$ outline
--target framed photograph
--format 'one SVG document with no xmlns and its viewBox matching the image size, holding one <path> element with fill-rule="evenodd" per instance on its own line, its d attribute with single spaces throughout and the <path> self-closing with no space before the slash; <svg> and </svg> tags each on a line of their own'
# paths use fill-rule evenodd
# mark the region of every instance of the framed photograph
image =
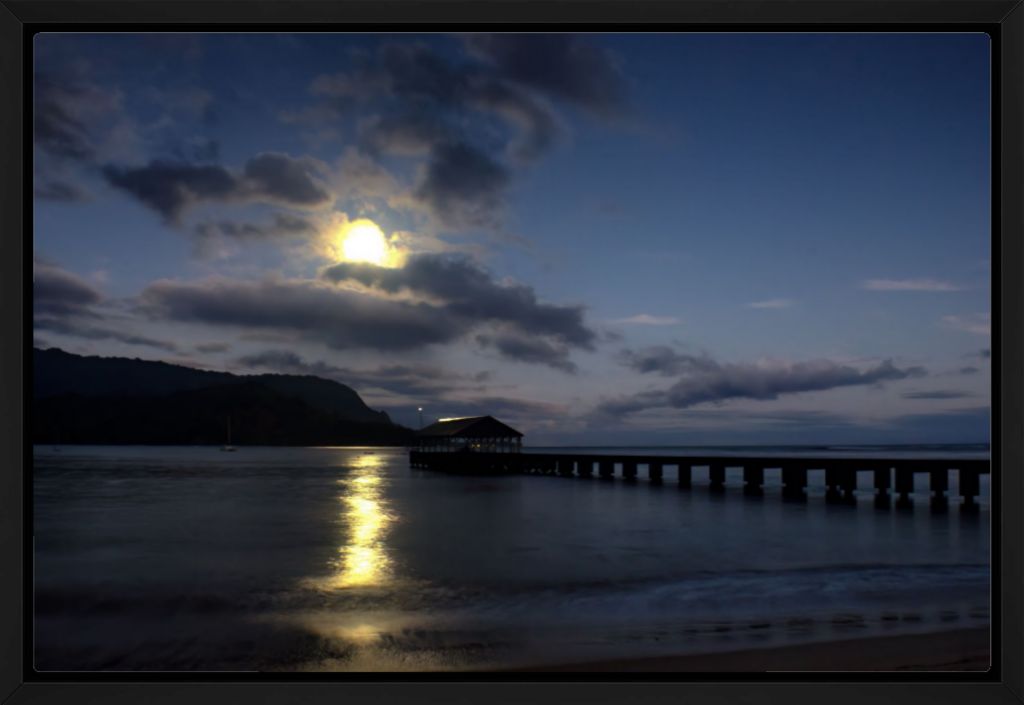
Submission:
<svg viewBox="0 0 1024 705">
<path fill-rule="evenodd" d="M 0 498 L 0 702 L 357 701 L 721 701 L 771 699 L 1021 702 L 1024 698 L 1022 531 L 1022 284 L 1024 216 L 1024 8 L 1020 2 L 388 2 L 115 3 L 0 0 L 2 291 Z"/>
</svg>

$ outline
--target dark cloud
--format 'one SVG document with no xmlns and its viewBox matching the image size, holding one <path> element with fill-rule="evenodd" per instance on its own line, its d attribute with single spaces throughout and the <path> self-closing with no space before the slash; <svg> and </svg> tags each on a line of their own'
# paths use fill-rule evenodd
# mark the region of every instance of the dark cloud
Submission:
<svg viewBox="0 0 1024 705">
<path fill-rule="evenodd" d="M 145 205 L 158 212 L 170 223 L 178 223 L 182 214 L 187 208 L 200 201 L 238 199 L 241 184 L 236 176 L 223 166 L 161 161 L 157 160 L 145 166 L 131 168 L 108 165 L 103 168 L 103 175 L 110 184 L 127 192 Z"/>
<path fill-rule="evenodd" d="M 262 202 L 295 207 L 321 207 L 331 202 L 331 195 L 314 175 L 314 167 L 311 161 L 276 153 L 263 153 L 249 160 L 240 174 L 221 165 L 175 161 L 155 160 L 142 167 L 103 166 L 102 173 L 110 184 L 125 191 L 147 206 L 161 214 L 168 223 L 177 224 L 186 210 L 201 202 Z"/>
<path fill-rule="evenodd" d="M 980 371 L 979 368 L 972 366 L 966 366 L 959 369 L 959 373 L 962 375 L 972 375 L 977 373 Z"/>
<path fill-rule="evenodd" d="M 195 351 L 202 353 L 219 353 L 226 352 L 231 349 L 231 345 L 227 343 L 218 342 L 199 344 L 195 346 Z"/>
<path fill-rule="evenodd" d="M 96 152 L 96 139 L 89 121 L 98 114 L 108 114 L 118 109 L 121 100 L 115 92 L 104 90 L 72 72 L 59 77 L 48 73 L 37 73 L 34 78 L 33 89 L 33 145 L 55 158 L 78 161 L 88 161 L 94 159 Z"/>
<path fill-rule="evenodd" d="M 132 333 L 124 329 L 82 322 L 74 319 L 64 319 L 44 316 L 34 319 L 34 329 L 52 332 L 63 335 L 90 340 L 110 340 L 130 345 L 150 347 L 170 352 L 175 352 L 179 349 L 174 343 Z"/>
<path fill-rule="evenodd" d="M 265 333 L 290 333 L 305 339 L 322 342 L 336 349 L 365 348 L 388 350 L 409 350 L 425 345 L 454 341 L 465 332 L 465 322 L 445 311 L 427 304 L 388 300 L 322 285 L 305 280 L 271 279 L 260 281 L 237 281 L 226 278 L 191 283 L 165 280 L 152 283 L 141 294 L 138 301 L 140 311 L 153 318 L 253 329 Z"/>
<path fill-rule="evenodd" d="M 244 165 L 245 187 L 252 192 L 251 198 L 299 206 L 314 206 L 323 205 L 330 199 L 330 195 L 313 176 L 311 164 L 308 160 L 296 159 L 284 154 L 276 153 L 263 153 L 251 159 Z"/>
<path fill-rule="evenodd" d="M 62 317 L 74 315 L 81 316 L 95 316 L 91 308 L 102 300 L 102 294 L 86 280 L 57 266 L 36 260 L 33 265 L 33 310 L 36 315 L 55 316 Z"/>
<path fill-rule="evenodd" d="M 942 400 L 967 398 L 974 395 L 965 392 L 944 390 L 935 390 L 933 391 L 917 391 L 907 392 L 901 395 L 904 399 L 917 400 Z"/>
<path fill-rule="evenodd" d="M 705 355 L 698 356 L 676 353 L 667 356 L 662 349 L 651 356 L 644 351 L 625 351 L 621 359 L 628 365 L 645 372 L 662 373 L 662 368 L 672 370 L 671 374 L 681 376 L 669 389 L 643 392 L 632 396 L 603 402 L 596 410 L 596 416 L 619 416 L 654 407 L 686 408 L 705 403 L 717 403 L 733 399 L 774 400 L 782 395 L 827 390 L 852 386 L 866 386 L 925 375 L 926 371 L 920 367 L 897 368 L 890 359 L 863 371 L 850 366 L 826 360 L 766 365 L 747 363 L 721 363 Z M 657 360 L 665 367 L 658 367 Z"/>
<path fill-rule="evenodd" d="M 320 361 L 308 361 L 294 351 L 286 350 L 267 350 L 238 358 L 235 363 L 245 368 L 321 377 L 335 380 L 361 390 L 371 387 L 385 390 L 391 393 L 435 401 L 449 394 L 462 391 L 479 391 L 483 388 L 476 376 L 466 377 L 432 365 L 383 365 L 370 369 L 356 369 L 343 367 Z"/>
<path fill-rule="evenodd" d="M 516 334 L 503 333 L 495 335 L 477 335 L 477 342 L 484 347 L 494 347 L 503 357 L 520 362 L 531 364 L 541 364 L 570 373 L 575 373 L 577 369 L 576 365 L 569 359 L 570 351 L 566 345 L 552 342 L 543 338 Z"/>
<path fill-rule="evenodd" d="M 689 372 L 712 371 L 718 366 L 713 360 L 706 356 L 697 356 L 682 354 L 668 346 L 658 345 L 637 350 L 629 349 L 622 350 L 617 357 L 618 361 L 625 366 L 641 373 L 652 373 L 667 377 L 671 377 Z"/>
<path fill-rule="evenodd" d="M 277 241 L 316 236 L 320 229 L 314 221 L 302 216 L 289 213 L 280 212 L 274 214 L 267 223 L 255 223 L 224 220 L 200 222 L 193 230 L 193 237 L 195 241 L 195 253 L 198 257 L 205 258 L 217 255 L 228 245 L 235 243 L 247 243 Z"/>
<path fill-rule="evenodd" d="M 560 306 L 539 302 L 532 287 L 520 284 L 498 284 L 491 274 L 464 256 L 424 254 L 409 257 L 403 268 L 388 268 L 362 263 L 340 263 L 324 270 L 322 277 L 335 282 L 353 281 L 383 292 L 393 294 L 404 290 L 429 297 L 450 314 L 475 322 L 490 322 L 512 325 L 524 334 L 551 337 L 567 345 L 591 350 L 597 336 L 584 322 L 584 309 L 580 306 Z"/>
<path fill-rule="evenodd" d="M 60 75 L 44 72 L 36 73 L 33 83 L 33 143 L 35 158 L 33 180 L 33 195 L 41 199 L 66 202 L 85 201 L 86 191 L 75 183 L 74 172 L 82 165 L 92 165 L 100 150 L 112 147 L 111 134 L 116 129 L 122 138 L 132 134 L 119 114 L 121 99 L 119 93 L 101 87 L 86 79 L 81 71 L 66 71 Z"/>
<path fill-rule="evenodd" d="M 465 143 L 445 143 L 434 146 L 413 194 L 414 198 L 426 206 L 436 219 L 447 226 L 456 228 L 494 226 L 500 223 L 503 205 L 503 193 L 509 182 L 509 173 L 503 166 L 481 151 Z"/>
<path fill-rule="evenodd" d="M 352 71 L 317 77 L 310 89 L 326 103 L 317 109 L 303 112 L 304 119 L 316 117 L 337 123 L 357 105 L 375 113 L 361 124 L 359 142 L 362 153 L 376 159 L 385 154 L 422 160 L 410 202 L 429 211 L 442 225 L 454 229 L 501 227 L 504 196 L 512 175 L 508 163 L 527 163 L 544 155 L 557 141 L 563 129 L 548 98 L 571 103 L 594 113 L 609 114 L 624 106 L 624 83 L 606 53 L 571 37 L 558 37 L 553 41 L 542 40 L 535 48 L 471 38 L 472 52 L 458 61 L 424 45 L 388 44 L 371 53 L 360 54 Z M 551 62 L 550 75 L 536 72 L 520 55 L 535 49 L 543 53 L 538 59 Z"/>
<path fill-rule="evenodd" d="M 622 113 L 626 108 L 627 87 L 623 74 L 607 50 L 586 43 L 585 39 L 573 35 L 542 33 L 518 34 L 506 33 L 469 34 L 464 41 L 472 54 L 493 64 L 503 78 L 536 88 L 557 99 L 566 101 L 595 114 L 610 115 Z"/>
<path fill-rule="evenodd" d="M 472 105 L 484 111 L 492 113 L 517 129 L 518 137 L 508 145 L 508 153 L 518 161 L 527 162 L 539 158 L 554 145 L 560 134 L 561 130 L 555 117 L 551 110 L 525 92 L 502 82 L 490 80 L 482 82 L 476 86 L 469 100 Z"/>
<path fill-rule="evenodd" d="M 410 257 L 405 267 L 391 269 L 363 263 L 341 263 L 323 271 L 323 281 L 357 283 L 369 291 L 333 286 L 322 281 L 271 278 L 260 281 L 215 279 L 199 282 L 159 281 L 147 286 L 138 299 L 138 309 L 151 318 L 247 328 L 246 334 L 281 335 L 320 342 L 336 349 L 361 348 L 384 350 L 411 350 L 425 345 L 450 343 L 475 332 L 486 337 L 477 342 L 496 348 L 505 356 L 570 370 L 569 348 L 591 349 L 597 336 L 584 322 L 582 306 L 560 306 L 539 302 L 532 288 L 517 284 L 497 284 L 490 274 L 464 257 L 421 255 Z M 419 300 L 389 296 L 401 292 L 414 294 Z"/>
<path fill-rule="evenodd" d="M 991 350 L 989 349 L 984 349 L 980 350 L 979 355 L 983 358 L 987 359 L 991 357 Z"/>
<path fill-rule="evenodd" d="M 422 156 L 428 154 L 432 146 L 449 138 L 450 130 L 440 117 L 433 111 L 426 109 L 418 110 L 410 106 L 392 114 L 375 115 L 363 121 L 359 129 L 360 147 L 369 155 L 389 154 L 403 156 Z"/>
<path fill-rule="evenodd" d="M 46 331 L 68 336 L 92 340 L 112 340 L 133 345 L 148 346 L 170 351 L 177 349 L 172 343 L 135 334 L 114 322 L 98 308 L 103 301 L 103 295 L 86 280 L 57 266 L 37 260 L 34 264 L 33 279 L 33 331 Z"/>
<path fill-rule="evenodd" d="M 80 202 L 86 200 L 87 194 L 82 188 L 68 181 L 52 178 L 36 178 L 33 191 L 34 196 L 41 199 L 65 202 Z"/>
</svg>

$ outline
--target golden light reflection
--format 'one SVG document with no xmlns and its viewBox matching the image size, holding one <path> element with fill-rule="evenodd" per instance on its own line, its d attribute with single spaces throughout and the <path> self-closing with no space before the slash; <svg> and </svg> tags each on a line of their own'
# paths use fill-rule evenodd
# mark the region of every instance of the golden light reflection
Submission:
<svg viewBox="0 0 1024 705">
<path fill-rule="evenodd" d="M 360 455 L 355 460 L 352 474 L 337 481 L 343 490 L 339 498 L 342 508 L 342 521 L 347 528 L 345 543 L 339 547 L 337 559 L 331 565 L 337 572 L 328 578 L 324 587 L 334 589 L 379 585 L 388 581 L 391 575 L 391 562 L 386 551 L 384 540 L 387 528 L 393 521 L 393 516 L 389 513 L 382 494 L 384 460 L 378 455 Z"/>
</svg>

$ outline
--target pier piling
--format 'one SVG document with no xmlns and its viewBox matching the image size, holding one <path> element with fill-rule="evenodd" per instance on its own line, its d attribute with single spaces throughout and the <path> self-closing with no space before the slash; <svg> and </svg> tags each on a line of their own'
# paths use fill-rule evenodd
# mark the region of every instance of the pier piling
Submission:
<svg viewBox="0 0 1024 705">
<path fill-rule="evenodd" d="M 896 503 L 896 509 L 908 509 L 912 507 L 912 501 L 909 496 L 913 492 L 914 486 L 914 476 L 913 471 L 909 468 L 900 467 L 895 470 L 895 491 L 899 494 Z"/>
<path fill-rule="evenodd" d="M 948 487 L 948 469 L 935 469 L 930 472 L 931 505 L 933 509 L 944 510 L 948 505 L 948 499 L 947 495 Z"/>
<path fill-rule="evenodd" d="M 802 500 L 806 500 L 807 475 L 808 471 L 805 467 L 797 467 L 788 465 L 783 467 L 782 471 L 783 481 L 783 496 L 788 499 Z"/>
<path fill-rule="evenodd" d="M 724 491 L 725 473 L 725 466 L 721 464 L 711 464 L 709 467 L 709 475 L 710 489 L 713 491 Z"/>
<path fill-rule="evenodd" d="M 874 502 L 876 507 L 885 509 L 891 507 L 891 497 L 890 493 L 891 483 L 891 468 L 887 467 L 883 469 L 877 469 L 873 472 L 875 495 Z"/>
<path fill-rule="evenodd" d="M 678 483 L 680 488 L 690 489 L 692 485 L 692 468 L 690 464 L 682 461 L 678 461 Z"/>
<path fill-rule="evenodd" d="M 743 470 L 744 486 L 744 492 L 746 495 L 757 496 L 763 495 L 764 473 L 764 467 L 746 465 Z"/>
<path fill-rule="evenodd" d="M 964 511 L 975 511 L 979 508 L 975 501 L 975 497 L 980 494 L 980 481 L 979 472 L 975 470 L 965 470 L 961 468 L 958 470 L 959 482 L 959 492 L 963 499 L 963 503 L 960 508 Z"/>
<path fill-rule="evenodd" d="M 708 468 L 709 488 L 711 492 L 725 492 L 726 468 L 741 469 L 744 495 L 763 496 L 766 492 L 765 471 L 781 469 L 783 499 L 805 501 L 808 497 L 809 473 L 813 470 L 815 484 L 820 471 L 824 476 L 826 502 L 855 504 L 859 473 L 870 473 L 876 508 L 911 509 L 916 476 L 927 475 L 932 510 L 940 513 L 946 511 L 950 502 L 949 469 L 956 469 L 958 480 L 956 491 L 962 499 L 962 512 L 977 512 L 981 486 L 980 475 L 990 473 L 989 460 L 980 458 L 846 458 L 698 455 L 682 456 L 632 455 L 582 455 L 571 453 L 454 452 L 413 450 L 409 456 L 409 467 L 463 474 L 500 474 L 515 473 L 586 478 L 596 475 L 607 481 L 613 480 L 621 469 L 621 477 L 630 484 L 635 484 L 643 465 L 650 485 L 663 484 L 665 465 L 678 467 L 678 486 L 688 490 L 693 484 L 693 468 Z"/>
<path fill-rule="evenodd" d="M 637 463 L 634 461 L 626 461 L 622 463 L 623 469 L 623 479 L 630 481 L 635 481 L 637 477 Z"/>
<path fill-rule="evenodd" d="M 834 504 L 839 504 L 842 500 L 842 496 L 840 492 L 841 480 L 841 470 L 838 468 L 827 468 L 825 472 L 825 480 L 827 487 L 825 498 L 827 503 Z"/>
</svg>

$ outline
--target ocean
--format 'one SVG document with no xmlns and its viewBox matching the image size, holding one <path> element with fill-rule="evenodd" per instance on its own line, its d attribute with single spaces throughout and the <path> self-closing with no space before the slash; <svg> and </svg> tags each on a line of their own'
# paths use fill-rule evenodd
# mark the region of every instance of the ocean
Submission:
<svg viewBox="0 0 1024 705">
<path fill-rule="evenodd" d="M 42 671 L 467 671 L 744 649 L 888 634 L 918 633 L 988 625 L 990 616 L 990 502 L 988 476 L 983 476 L 979 513 L 957 512 L 955 480 L 949 490 L 954 503 L 946 514 L 931 513 L 923 476 L 913 511 L 875 510 L 868 485 L 858 492 L 858 507 L 827 505 L 821 474 L 811 472 L 807 503 L 783 502 L 778 473 L 766 472 L 764 498 L 744 497 L 739 471 L 727 471 L 726 493 L 708 493 L 706 471 L 695 470 L 693 489 L 679 490 L 668 467 L 663 485 L 541 476 L 467 477 L 410 469 L 406 450 L 393 448 L 240 448 L 233 454 L 211 447 L 135 447 L 39 446 L 33 450 L 34 664 Z M 988 457 L 985 446 L 869 447 L 702 448 L 694 453 Z M 563 450 L 647 454 L 685 453 L 681 448 L 575 448 Z"/>
</svg>

